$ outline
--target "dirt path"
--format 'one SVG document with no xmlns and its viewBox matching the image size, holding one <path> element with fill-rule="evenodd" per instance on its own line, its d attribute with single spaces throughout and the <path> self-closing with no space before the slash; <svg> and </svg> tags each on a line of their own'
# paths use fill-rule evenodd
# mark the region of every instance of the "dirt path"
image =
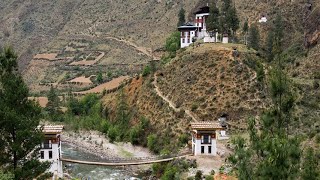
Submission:
<svg viewBox="0 0 320 180">
<path fill-rule="evenodd" d="M 157 60 L 161 59 L 159 57 L 155 57 L 150 51 L 151 50 L 147 50 L 149 49 L 145 47 L 141 47 L 132 42 L 128 41 L 124 39 L 120 39 L 115 37 L 109 36 L 107 36 L 103 38 L 115 40 L 119 42 L 125 43 L 125 44 L 134 48 L 138 51 L 144 54 L 149 57 L 151 57 L 153 60 Z"/>
<path fill-rule="evenodd" d="M 164 101 L 168 103 L 171 108 L 176 112 L 184 111 L 188 117 L 189 116 L 193 121 L 197 122 L 198 121 L 196 117 L 191 113 L 191 111 L 180 108 L 177 108 L 174 102 L 173 102 L 166 97 L 161 91 L 158 85 L 157 84 L 157 76 L 155 72 L 154 77 L 154 81 L 152 83 L 154 86 L 154 88 L 158 96 L 160 96 Z"/>
</svg>

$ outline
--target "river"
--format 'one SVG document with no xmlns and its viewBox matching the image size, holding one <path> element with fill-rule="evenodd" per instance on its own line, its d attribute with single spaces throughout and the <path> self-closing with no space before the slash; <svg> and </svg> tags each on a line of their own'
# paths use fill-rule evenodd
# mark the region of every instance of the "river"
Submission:
<svg viewBox="0 0 320 180">
<path fill-rule="evenodd" d="M 133 172 L 120 168 L 102 166 L 88 165 L 78 164 L 64 163 L 64 172 L 66 172 L 75 178 L 89 180 L 117 180 L 119 179 L 124 180 L 139 179 Z M 73 147 L 67 144 L 62 144 L 62 154 L 64 158 L 68 158 L 73 159 L 82 160 L 99 161 L 100 158 L 92 154 L 87 153 Z"/>
</svg>

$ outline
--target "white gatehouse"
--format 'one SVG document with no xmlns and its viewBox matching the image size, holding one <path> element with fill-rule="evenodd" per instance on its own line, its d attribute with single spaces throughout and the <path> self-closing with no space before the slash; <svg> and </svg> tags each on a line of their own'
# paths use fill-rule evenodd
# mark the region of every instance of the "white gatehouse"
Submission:
<svg viewBox="0 0 320 180">
<path fill-rule="evenodd" d="M 43 126 L 43 130 L 42 131 L 44 134 L 45 138 L 43 142 L 41 143 L 40 156 L 40 161 L 47 161 L 51 162 L 51 166 L 47 171 L 53 174 L 53 178 L 55 179 L 59 178 L 63 178 L 63 173 L 61 157 L 61 139 L 60 139 L 62 131 L 64 127 L 61 125 L 49 126 L 51 125 L 45 125 L 47 126 Z"/>
<path fill-rule="evenodd" d="M 218 131 L 223 129 L 221 125 L 218 123 L 203 121 L 201 122 L 197 122 L 191 123 L 191 127 L 192 131 L 191 130 L 192 138 L 192 151 L 194 155 L 210 155 L 215 156 L 217 153 L 217 146 L 216 144 Z"/>
</svg>

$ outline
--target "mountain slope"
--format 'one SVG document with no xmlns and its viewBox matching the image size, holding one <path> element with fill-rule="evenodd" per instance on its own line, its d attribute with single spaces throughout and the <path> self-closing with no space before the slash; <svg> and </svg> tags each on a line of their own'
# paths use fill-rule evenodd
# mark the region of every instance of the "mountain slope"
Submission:
<svg viewBox="0 0 320 180">
<path fill-rule="evenodd" d="M 5 0 L 0 2 L 0 23 L 4 26 L 0 26 L 0 45 L 12 44 L 20 55 L 20 64 L 22 68 L 31 60 L 31 56 L 41 50 L 50 49 L 47 44 L 54 40 L 52 46 L 58 43 L 60 39 L 65 40 L 65 39 L 82 38 L 94 41 L 99 39 L 99 36 L 103 36 L 107 35 L 122 38 L 134 42 L 140 46 L 144 46 L 155 49 L 161 47 L 165 39 L 176 27 L 178 11 L 183 4 L 188 12 L 194 5 L 194 0 L 178 1 L 155 1 L 135 0 L 125 1 L 115 0 L 111 1 L 99 0 L 81 0 L 77 1 L 65 0 L 52 1 L 48 0 L 40 1 L 27 0 L 23 1 L 19 0 Z"/>
</svg>

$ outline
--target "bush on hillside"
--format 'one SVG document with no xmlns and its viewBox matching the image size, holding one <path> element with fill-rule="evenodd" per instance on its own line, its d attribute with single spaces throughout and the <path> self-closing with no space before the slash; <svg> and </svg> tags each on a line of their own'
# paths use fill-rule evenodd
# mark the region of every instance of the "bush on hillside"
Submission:
<svg viewBox="0 0 320 180">
<path fill-rule="evenodd" d="M 108 131 L 108 136 L 110 140 L 111 144 L 112 143 L 116 140 L 118 134 L 117 133 L 117 129 L 114 127 L 110 127 Z"/>
<path fill-rule="evenodd" d="M 195 180 L 202 180 L 202 174 L 203 176 L 202 171 L 198 170 L 196 173 L 195 178 Z"/>
<path fill-rule="evenodd" d="M 145 66 L 144 70 L 143 68 L 142 76 L 144 77 L 150 74 L 151 73 L 151 69 L 149 65 Z"/>
<path fill-rule="evenodd" d="M 170 52 L 174 52 L 175 53 L 179 48 L 180 50 L 180 32 L 177 31 L 173 33 L 166 39 L 165 47 L 166 51 Z"/>
<path fill-rule="evenodd" d="M 159 150 L 157 146 L 158 144 L 158 137 L 154 134 L 150 134 L 147 138 L 147 147 L 152 151 L 155 153 L 159 153 Z"/>
<path fill-rule="evenodd" d="M 179 137 L 179 142 L 180 146 L 182 146 L 188 143 L 189 137 L 189 135 L 187 134 L 181 134 Z"/>
</svg>

